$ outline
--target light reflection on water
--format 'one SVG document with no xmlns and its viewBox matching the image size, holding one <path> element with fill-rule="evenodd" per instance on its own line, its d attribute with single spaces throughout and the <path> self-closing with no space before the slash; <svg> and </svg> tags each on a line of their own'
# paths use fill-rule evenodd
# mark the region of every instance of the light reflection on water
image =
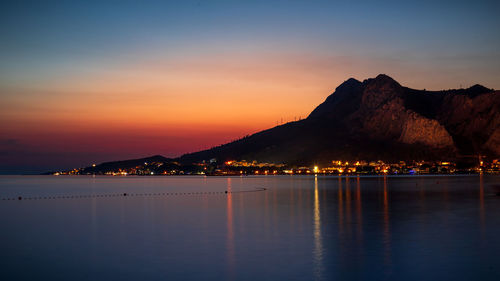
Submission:
<svg viewBox="0 0 500 281">
<path fill-rule="evenodd" d="M 314 275 L 315 279 L 320 279 L 323 275 L 323 247 L 321 233 L 321 222 L 320 207 L 318 189 L 318 179 L 316 175 L 314 178 L 314 215 L 313 219 L 314 225 L 314 248 L 313 252 L 314 260 Z"/>
<path fill-rule="evenodd" d="M 49 279 L 54 280 L 138 280 L 327 280 L 331 279 L 348 280 L 499 280 L 500 197 L 495 196 L 492 186 L 499 183 L 499 177 L 480 175 L 476 176 L 384 177 L 263 176 L 259 177 L 27 177 L 0 177 L 0 198 L 39 196 L 128 193 L 153 194 L 161 192 L 188 193 L 202 191 L 219 193 L 191 195 L 100 197 L 72 199 L 22 200 L 0 200 L 0 260 L 4 276 L 9 280 Z M 258 187 L 266 187 L 266 191 L 237 193 L 254 190 Z"/>
</svg>

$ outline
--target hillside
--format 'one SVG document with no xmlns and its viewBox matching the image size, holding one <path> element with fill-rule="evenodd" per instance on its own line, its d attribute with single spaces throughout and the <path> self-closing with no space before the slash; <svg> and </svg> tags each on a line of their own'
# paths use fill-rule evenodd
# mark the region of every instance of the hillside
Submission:
<svg viewBox="0 0 500 281">
<path fill-rule="evenodd" d="M 453 159 L 463 156 L 480 154 L 495 157 L 500 156 L 500 92 L 478 85 L 465 89 L 438 91 L 418 90 L 404 87 L 387 75 L 382 74 L 362 82 L 352 78 L 341 84 L 325 101 L 312 111 L 306 119 L 281 125 L 252 135 L 240 140 L 210 149 L 181 156 L 178 160 L 184 164 L 215 158 L 220 161 L 231 160 L 254 160 L 268 162 L 284 162 L 290 164 L 305 164 L 328 162 L 333 159 L 354 160 L 384 160 L 388 161 L 407 160 L 432 160 Z"/>
</svg>

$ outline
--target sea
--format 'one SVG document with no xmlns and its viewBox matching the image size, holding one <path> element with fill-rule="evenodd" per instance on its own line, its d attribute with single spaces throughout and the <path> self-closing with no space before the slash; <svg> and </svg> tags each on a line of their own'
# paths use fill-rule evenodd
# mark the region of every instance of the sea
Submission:
<svg viewBox="0 0 500 281">
<path fill-rule="evenodd" d="M 488 175 L 396 176 L 268 176 L 209 177 L 203 176 L 0 176 L 0 280 L 316 280 L 500 280 L 500 196 L 496 196 L 500 176 Z"/>
</svg>

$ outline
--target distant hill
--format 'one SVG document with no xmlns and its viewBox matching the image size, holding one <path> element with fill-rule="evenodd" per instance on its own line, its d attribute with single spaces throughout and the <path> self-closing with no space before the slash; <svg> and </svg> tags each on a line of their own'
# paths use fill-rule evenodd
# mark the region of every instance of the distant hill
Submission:
<svg viewBox="0 0 500 281">
<path fill-rule="evenodd" d="M 172 159 L 164 157 L 160 155 L 156 155 L 154 156 L 144 158 L 127 160 L 107 162 L 102 163 L 94 166 L 88 167 L 84 169 L 85 173 L 104 173 L 110 171 L 115 171 L 119 169 L 127 169 L 134 168 L 140 166 L 144 166 L 145 162 L 150 164 L 155 163 L 169 163 L 173 162 Z"/>
<path fill-rule="evenodd" d="M 388 161 L 409 160 L 434 160 L 453 159 L 462 156 L 483 154 L 495 157 L 500 157 L 500 92 L 478 85 L 465 89 L 437 91 L 416 90 L 402 86 L 389 76 L 381 74 L 374 78 L 361 81 L 351 78 L 336 88 L 335 92 L 326 98 L 306 119 L 281 125 L 211 149 L 184 155 L 177 160 L 184 164 L 215 158 L 220 161 L 233 160 L 254 160 L 268 162 L 281 162 L 308 165 L 314 163 L 326 163 L 336 159 L 349 160 L 384 160 Z"/>
</svg>

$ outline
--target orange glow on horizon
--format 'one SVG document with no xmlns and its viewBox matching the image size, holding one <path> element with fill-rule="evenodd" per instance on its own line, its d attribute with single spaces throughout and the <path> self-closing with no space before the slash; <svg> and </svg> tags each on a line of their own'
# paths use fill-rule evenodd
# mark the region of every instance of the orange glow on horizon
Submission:
<svg viewBox="0 0 500 281">
<path fill-rule="evenodd" d="M 333 82 L 329 71 L 318 57 L 259 54 L 250 55 L 232 54 L 219 55 L 203 54 L 167 59 L 133 61 L 119 65 L 107 65 L 89 72 L 79 73 L 78 67 L 59 77 L 48 77 L 35 83 L 1 85 L 0 90 L 5 94 L 1 97 L 0 110 L 0 127 L 4 138 L 17 140 L 24 145 L 23 150 L 28 146 L 33 150 L 52 152 L 85 151 L 90 152 L 107 151 L 127 157 L 152 154 L 161 154 L 172 157 L 201 150 L 232 141 L 279 124 L 304 118 L 333 91 L 334 87 L 345 79 L 344 74 L 338 74 Z M 314 76 L 302 68 L 292 67 L 297 62 L 314 67 L 320 67 Z"/>
</svg>

